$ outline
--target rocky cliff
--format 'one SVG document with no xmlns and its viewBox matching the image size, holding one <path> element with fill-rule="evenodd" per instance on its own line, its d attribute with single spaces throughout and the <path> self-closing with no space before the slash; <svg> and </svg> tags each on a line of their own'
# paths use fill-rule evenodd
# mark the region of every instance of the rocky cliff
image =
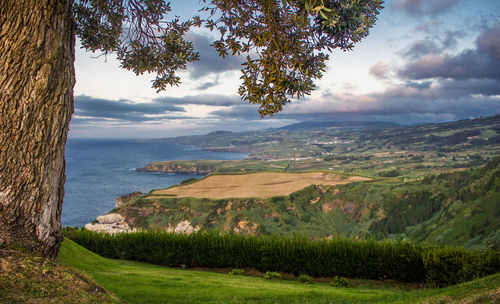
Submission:
<svg viewBox="0 0 500 304">
<path fill-rule="evenodd" d="M 125 221 L 125 219 L 122 215 L 115 213 L 111 213 L 106 215 L 101 215 L 97 217 L 96 222 L 86 224 L 85 229 L 93 231 L 110 233 L 111 234 L 127 232 L 132 232 L 136 230 L 131 228 Z"/>
<path fill-rule="evenodd" d="M 194 166 L 183 166 L 175 163 L 165 162 L 159 163 L 148 163 L 145 167 L 136 169 L 137 172 L 153 172 L 172 173 L 195 174 L 208 174 L 212 172 L 212 170 L 208 168 L 202 168 L 198 166 L 192 165 Z"/>
<path fill-rule="evenodd" d="M 117 197 L 115 201 L 115 208 L 121 207 L 123 205 L 136 197 L 144 195 L 145 194 L 139 191 L 136 191 L 122 196 Z"/>
</svg>

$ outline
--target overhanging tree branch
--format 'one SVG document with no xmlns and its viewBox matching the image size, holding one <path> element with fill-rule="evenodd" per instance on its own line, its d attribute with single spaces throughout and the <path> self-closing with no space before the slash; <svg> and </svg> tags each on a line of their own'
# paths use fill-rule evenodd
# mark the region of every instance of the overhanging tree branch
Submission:
<svg viewBox="0 0 500 304">
<path fill-rule="evenodd" d="M 116 52 L 123 68 L 139 74 L 146 72 L 157 74 L 152 86 L 159 91 L 165 90 L 168 85 L 179 85 L 181 79 L 175 74 L 178 70 L 186 68 L 186 63 L 198 60 L 198 53 L 194 51 L 192 43 L 184 40 L 184 35 L 193 26 L 203 27 L 220 33 L 220 39 L 214 41 L 212 45 L 223 58 L 230 55 L 247 54 L 247 61 L 242 64 L 242 83 L 238 91 L 242 98 L 247 102 L 260 105 L 259 112 L 261 116 L 272 116 L 281 111 L 292 98 L 301 98 L 315 90 L 314 80 L 321 78 L 329 58 L 327 53 L 337 48 L 348 50 L 368 34 L 368 30 L 373 26 L 382 7 L 383 0 L 203 0 L 205 6 L 200 10 L 209 14 L 204 20 L 197 15 L 187 22 L 180 22 L 177 18 L 167 21 L 167 14 L 171 11 L 170 4 L 160 0 L 79 0 L 74 5 L 77 33 L 81 38 L 83 47 L 91 51 Z"/>
</svg>

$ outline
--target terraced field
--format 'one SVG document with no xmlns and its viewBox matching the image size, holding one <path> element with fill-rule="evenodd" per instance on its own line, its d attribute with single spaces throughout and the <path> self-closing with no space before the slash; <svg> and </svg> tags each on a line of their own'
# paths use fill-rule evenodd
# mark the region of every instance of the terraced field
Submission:
<svg viewBox="0 0 500 304">
<path fill-rule="evenodd" d="M 313 172 L 295 173 L 273 172 L 260 172 L 258 173 L 232 175 L 212 175 L 194 183 L 158 190 L 152 192 L 155 198 L 159 195 L 183 197 L 197 197 L 218 199 L 227 198 L 234 198 L 253 197 L 268 198 L 278 196 L 285 196 L 313 184 L 320 185 L 333 185 L 344 184 L 356 181 L 365 181 L 370 179 L 365 177 L 341 175 L 328 172 Z"/>
</svg>

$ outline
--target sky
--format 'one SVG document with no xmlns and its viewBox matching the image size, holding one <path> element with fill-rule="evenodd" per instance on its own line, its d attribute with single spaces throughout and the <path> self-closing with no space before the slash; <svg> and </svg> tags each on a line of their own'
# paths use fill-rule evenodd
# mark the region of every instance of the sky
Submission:
<svg viewBox="0 0 500 304">
<path fill-rule="evenodd" d="M 242 60 L 238 57 L 221 59 L 209 45 L 216 35 L 207 31 L 192 31 L 186 35 L 200 54 L 200 61 L 189 65 L 186 70 L 180 72 L 182 84 L 159 93 L 151 88 L 153 75 L 137 75 L 121 68 L 113 55 L 103 56 L 83 51 L 77 41 L 76 60 L 75 109 L 70 126 L 69 138 L 156 138 L 200 134 L 218 130 L 244 131 L 278 127 L 302 121 L 384 121 L 405 124 L 444 122 L 500 114 L 500 0 L 387 0 L 376 24 L 368 36 L 350 51 L 333 50 L 323 78 L 315 82 L 317 89 L 310 95 L 287 105 L 283 111 L 272 118 L 259 118 L 257 105 L 245 104 L 237 94 Z M 200 5 L 198 0 L 171 0 L 172 13 L 186 19 L 196 13 Z"/>
</svg>

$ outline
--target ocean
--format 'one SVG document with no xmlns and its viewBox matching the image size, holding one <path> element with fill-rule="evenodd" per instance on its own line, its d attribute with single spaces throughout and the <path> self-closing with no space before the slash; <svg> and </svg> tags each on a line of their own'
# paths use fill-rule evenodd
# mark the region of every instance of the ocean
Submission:
<svg viewBox="0 0 500 304">
<path fill-rule="evenodd" d="M 143 167 L 149 162 L 156 161 L 175 160 L 216 159 L 225 160 L 242 159 L 248 155 L 244 153 L 214 152 L 201 150 L 197 147 L 130 139 L 73 139 L 69 138 L 66 147 L 66 172 L 65 195 L 62 214 L 62 226 L 82 226 L 92 221 L 99 215 L 107 213 L 115 207 L 115 197 L 137 191 L 147 192 L 153 189 L 164 188 L 179 183 L 184 180 L 195 177 L 200 177 L 204 175 L 142 172 L 135 171 L 136 168 Z"/>
</svg>

